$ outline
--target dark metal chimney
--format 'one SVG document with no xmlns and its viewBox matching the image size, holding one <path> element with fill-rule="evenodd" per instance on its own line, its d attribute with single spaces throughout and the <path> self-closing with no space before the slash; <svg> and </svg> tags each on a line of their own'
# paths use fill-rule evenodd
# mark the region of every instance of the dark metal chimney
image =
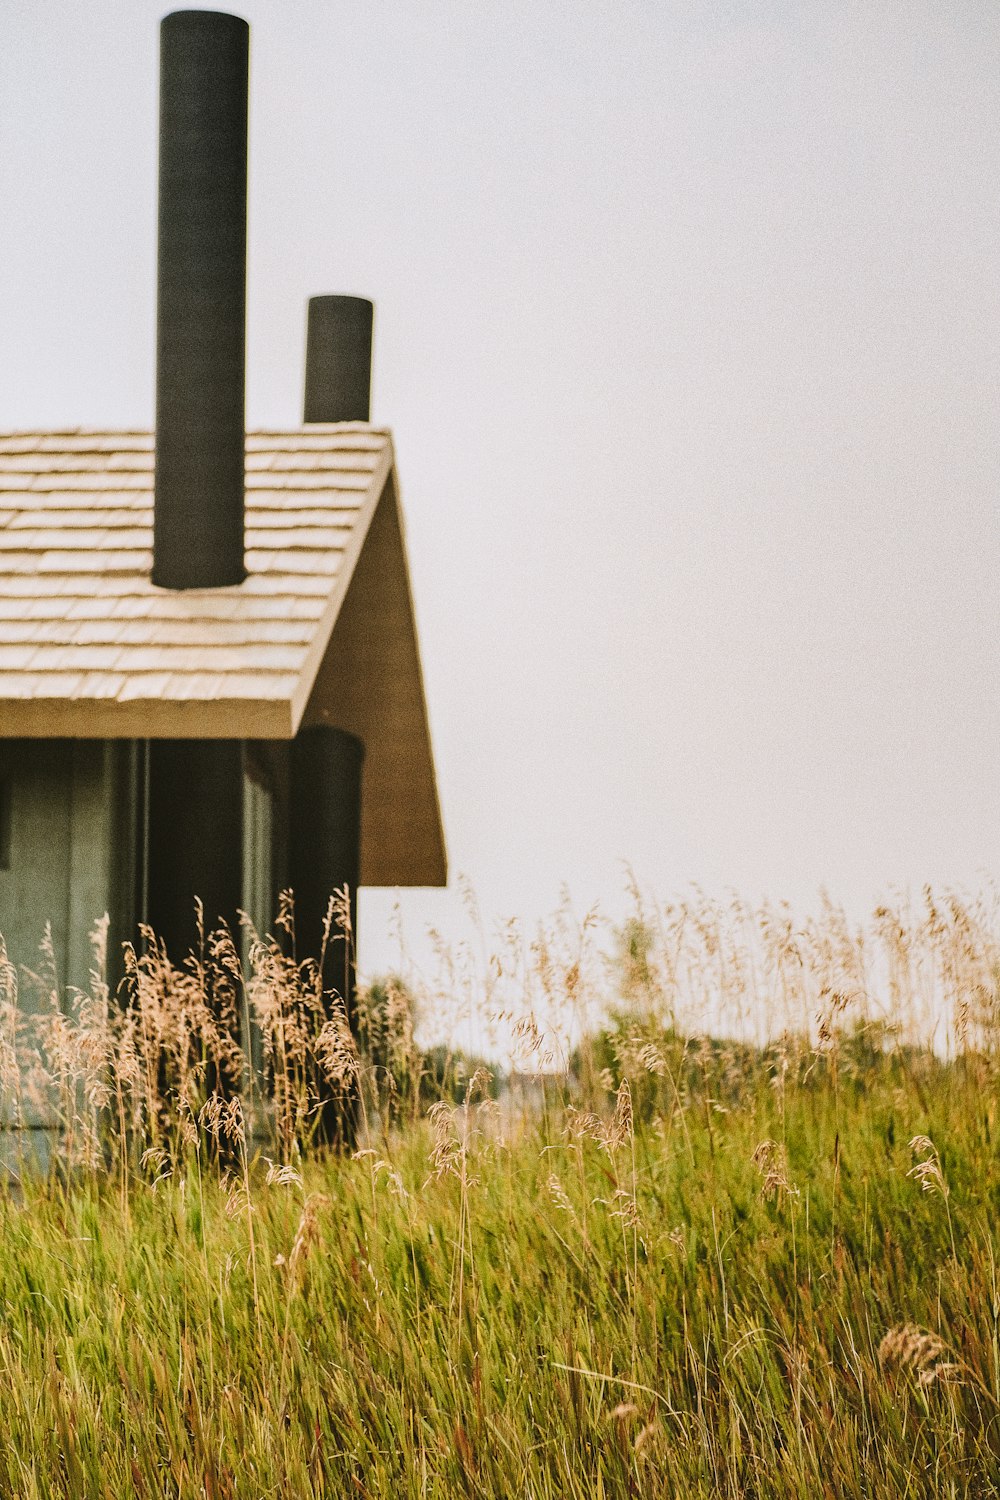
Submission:
<svg viewBox="0 0 1000 1500">
<path fill-rule="evenodd" d="M 291 794 L 289 810 L 289 855 L 290 881 L 295 897 L 295 933 L 299 956 L 319 957 L 329 900 L 336 890 L 349 887 L 352 917 L 351 943 L 356 942 L 360 852 L 361 793 L 364 746 L 356 736 L 324 724 L 301 728 L 291 743 Z M 353 958 L 338 939 L 346 936 L 336 922 L 326 958 L 325 984 L 334 987 L 351 1007 Z"/>
<path fill-rule="evenodd" d="M 329 295 L 310 298 L 308 305 L 304 423 L 329 423 L 351 421 L 369 421 L 372 359 L 373 305 L 369 300 L 348 295 Z"/>
<path fill-rule="evenodd" d="M 357 904 L 360 870 L 363 743 L 352 734 L 327 725 L 300 728 L 291 743 L 288 839 L 289 876 L 294 896 L 295 949 L 298 960 L 309 957 L 318 962 L 325 947 L 321 979 L 324 991 L 335 990 L 343 999 L 347 1022 L 356 1036 L 356 984 Z M 328 1082 L 322 1087 L 318 1139 L 343 1145 L 353 1142 L 356 1120 L 357 1092 L 352 1085 L 339 1095 Z M 335 910 L 326 943 L 323 938 L 332 895 L 346 886 L 349 894 L 349 926 Z"/>
<path fill-rule="evenodd" d="M 332 725 L 301 727 L 291 744 L 289 796 L 289 874 L 295 902 L 295 935 L 297 956 L 318 959 L 324 946 L 323 932 L 331 895 L 346 885 L 350 902 L 350 932 L 336 921 L 327 943 L 322 977 L 324 989 L 333 989 L 342 995 L 349 1024 L 355 1029 L 357 894 L 359 887 L 364 746 L 360 738 Z M 310 298 L 308 307 L 304 417 L 305 424 L 370 420 L 373 303 L 358 297 L 333 295 Z M 319 1117 L 319 1138 L 342 1145 L 354 1140 L 356 1098 L 325 1097 Z"/>
<path fill-rule="evenodd" d="M 154 498 L 153 583 L 173 589 L 235 585 L 244 579 L 245 338 L 248 78 L 249 26 L 237 16 L 209 11 L 177 11 L 161 22 L 156 432 Z"/>
</svg>

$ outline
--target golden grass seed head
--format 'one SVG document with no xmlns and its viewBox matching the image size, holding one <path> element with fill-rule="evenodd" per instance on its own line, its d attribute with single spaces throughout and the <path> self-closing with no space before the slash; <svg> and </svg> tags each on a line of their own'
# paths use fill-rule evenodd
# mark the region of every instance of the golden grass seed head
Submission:
<svg viewBox="0 0 1000 1500">
<path fill-rule="evenodd" d="M 927 1388 L 937 1383 L 960 1380 L 963 1367 L 952 1357 L 949 1347 L 943 1339 L 931 1331 L 914 1324 L 905 1324 L 889 1330 L 881 1340 L 878 1351 L 878 1363 L 885 1376 L 912 1374 L 922 1388 Z"/>
</svg>

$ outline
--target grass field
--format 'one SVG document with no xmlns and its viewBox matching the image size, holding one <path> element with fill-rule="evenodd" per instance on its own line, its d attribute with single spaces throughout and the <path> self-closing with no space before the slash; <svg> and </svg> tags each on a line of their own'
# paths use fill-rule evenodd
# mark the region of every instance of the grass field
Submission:
<svg viewBox="0 0 1000 1500">
<path fill-rule="evenodd" d="M 572 1071 L 492 1100 L 480 1075 L 429 1109 L 399 1081 L 368 1108 L 369 1124 L 354 1153 L 323 1156 L 278 1129 L 265 1149 L 250 1147 L 240 1109 L 215 1103 L 178 1107 L 176 1090 L 205 1082 L 197 1057 L 160 1070 L 155 1087 L 175 1089 L 173 1114 L 141 1111 L 142 1068 L 125 1069 L 127 1024 L 84 1017 L 85 1035 L 118 1051 L 93 1054 L 65 1097 L 90 1099 L 75 1115 L 81 1154 L 44 1180 L 24 1171 L 0 1207 L 0 1494 L 14 1496 L 793 1496 L 812 1497 L 989 1496 L 1000 1491 L 1000 1085 L 989 942 L 964 916 L 964 968 L 940 928 L 906 929 L 912 973 L 951 984 L 968 1009 L 954 1057 L 911 1043 L 829 986 L 811 1027 L 765 1046 L 688 1037 L 662 1013 L 663 949 L 636 926 L 623 932 L 614 964 L 618 1017 L 575 1047 Z M 576 1003 L 587 963 L 547 942 L 531 962 Z M 97 1153 L 81 1125 L 88 1109 L 106 1122 Z M 99 1095 L 92 1080 L 121 1064 Z"/>
</svg>

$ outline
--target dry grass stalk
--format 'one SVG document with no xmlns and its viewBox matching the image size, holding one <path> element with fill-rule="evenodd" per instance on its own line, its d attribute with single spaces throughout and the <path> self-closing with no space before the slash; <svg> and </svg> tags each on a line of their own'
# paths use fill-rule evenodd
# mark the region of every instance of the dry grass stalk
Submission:
<svg viewBox="0 0 1000 1500">
<path fill-rule="evenodd" d="M 605 1138 L 605 1143 L 608 1150 L 612 1152 L 633 1139 L 634 1119 L 631 1089 L 628 1079 L 624 1077 L 619 1086 L 616 1098 L 616 1108 Z"/>
<path fill-rule="evenodd" d="M 631 1015 L 669 1026 L 745 1036 L 751 1030 L 810 1038 L 780 1050 L 773 1080 L 779 1094 L 795 1081 L 811 1044 L 850 1067 L 850 1045 L 886 1049 L 917 1033 L 921 1018 L 947 1010 L 955 1019 L 956 1037 L 986 1079 L 1000 1070 L 1000 926 L 996 891 L 971 900 L 927 889 L 921 905 L 895 899 L 877 907 L 866 927 L 856 930 L 826 896 L 816 917 L 799 920 L 787 905 L 713 901 L 697 891 L 687 900 L 657 909 L 633 887 L 634 913 L 625 926 L 617 995 L 599 994 L 603 957 L 596 913 L 575 920 L 565 901 L 554 919 L 527 942 L 514 921 L 503 924 L 492 943 L 438 946 L 442 975 L 422 995 L 424 1013 L 502 1019 L 515 1051 L 543 1069 L 569 1059 L 571 1030 L 603 1001 L 628 1003 Z M 289 1164 L 315 1131 L 321 1102 L 331 1091 L 362 1099 L 374 1071 L 371 1055 L 359 1050 L 342 1003 L 324 992 L 318 965 L 294 961 L 294 916 L 289 893 L 283 892 L 272 938 L 251 933 L 246 974 L 230 932 L 200 932 L 197 954 L 181 967 L 173 965 L 151 931 L 125 953 L 125 979 L 117 995 L 110 995 L 106 977 L 107 919 L 94 928 L 94 962 L 87 991 L 66 996 L 50 931 L 43 941 L 39 972 L 20 980 L 0 939 L 0 1118 L 13 1125 L 34 1114 L 59 1119 L 66 1164 L 98 1170 L 109 1153 L 122 1167 L 123 1188 L 146 1146 L 177 1142 L 185 1149 L 197 1144 L 199 1111 L 212 1091 L 228 1097 L 248 1087 L 245 1041 L 255 1038 L 266 1121 L 279 1140 L 279 1159 Z M 410 996 L 390 983 L 378 1018 L 382 1100 L 388 1092 L 387 1115 L 396 1109 L 397 1074 L 415 1078 L 408 1096 L 418 1109 L 419 1090 Z M 672 1052 L 660 1033 L 630 1023 L 622 1040 L 616 1078 L 595 1066 L 587 1076 L 612 1091 L 622 1075 L 644 1094 L 661 1078 L 672 1081 Z M 327 941 L 351 943 L 350 902 L 342 890 L 329 905 Z M 924 1191 L 948 1192 L 938 1155 L 931 1149 L 911 1169 Z M 604 1144 L 614 1152 L 629 1136 L 620 1084 Z M 701 1051 L 706 1074 L 724 1072 L 713 1111 L 730 1107 L 724 1051 L 713 1056 Z M 859 1029 L 889 1005 L 902 1030 Z M 471 921 L 482 925 L 473 895 L 464 890 Z M 39 992 L 34 1011 L 23 1002 L 29 987 Z M 769 1194 L 787 1191 L 764 1171 Z M 597 1131 L 581 1116 L 577 1138 Z M 678 1109 L 687 1096 L 680 1076 L 675 1090 Z M 473 1082 L 467 1091 L 470 1107 L 483 1085 Z M 733 1087 L 739 1087 L 739 1060 L 732 1063 Z M 848 1011 L 859 1027 L 843 1029 Z"/>
</svg>

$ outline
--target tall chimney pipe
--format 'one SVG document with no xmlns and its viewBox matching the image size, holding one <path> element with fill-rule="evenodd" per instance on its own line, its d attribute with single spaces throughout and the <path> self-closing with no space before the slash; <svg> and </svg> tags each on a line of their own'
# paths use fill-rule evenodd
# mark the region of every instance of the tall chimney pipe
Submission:
<svg viewBox="0 0 1000 1500">
<path fill-rule="evenodd" d="M 369 421 L 372 359 L 373 305 L 370 300 L 346 295 L 310 297 L 308 305 L 304 415 L 305 423 L 332 423 L 350 421 Z"/>
<path fill-rule="evenodd" d="M 172 589 L 229 586 L 245 579 L 244 548 L 245 348 L 247 163 L 249 26 L 242 18 L 218 12 L 178 10 L 161 22 L 156 431 L 154 492 L 153 583 Z"/>
</svg>

